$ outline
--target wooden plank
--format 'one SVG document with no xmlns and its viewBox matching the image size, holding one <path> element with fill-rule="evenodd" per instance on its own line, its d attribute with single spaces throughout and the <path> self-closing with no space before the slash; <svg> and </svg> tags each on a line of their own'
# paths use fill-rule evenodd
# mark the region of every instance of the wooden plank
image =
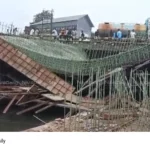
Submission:
<svg viewBox="0 0 150 150">
<path fill-rule="evenodd" d="M 70 94 L 66 94 L 65 99 L 66 101 L 77 104 L 80 103 L 77 101 L 80 101 L 78 100 L 82 98 L 80 97 L 79 97 L 73 94 L 69 93 Z"/>
<path fill-rule="evenodd" d="M 66 101 L 74 104 L 85 105 L 86 106 L 87 105 L 88 107 L 88 104 L 93 104 L 94 105 L 95 104 L 102 105 L 106 103 L 105 101 L 97 100 L 87 99 L 86 101 L 86 98 L 80 97 L 73 94 L 66 94 L 66 96 L 64 97 Z"/>
<path fill-rule="evenodd" d="M 77 96 L 73 94 L 69 93 L 67 94 L 66 94 L 64 98 L 65 98 L 66 101 L 72 103 L 77 104 L 81 104 L 83 100 L 85 103 L 85 98 L 78 96 Z M 87 102 L 88 104 L 88 101 Z"/>
<path fill-rule="evenodd" d="M 3 94 L 8 95 L 40 95 L 40 93 L 18 93 L 12 92 L 8 92 L 4 91 L 6 92 L 0 92 L 0 94 L 5 95 Z"/>
<path fill-rule="evenodd" d="M 35 112 L 37 114 L 42 112 L 52 107 L 53 106 L 54 106 L 56 105 L 52 103 L 47 106 L 40 109 Z"/>
<path fill-rule="evenodd" d="M 29 92 L 33 92 L 34 93 L 38 91 L 38 88 L 34 83 L 28 91 Z"/>
<path fill-rule="evenodd" d="M 31 87 L 17 87 L 22 90 L 29 91 Z"/>
<path fill-rule="evenodd" d="M 71 107 L 69 108 L 73 108 L 87 111 L 91 111 L 92 110 L 83 106 L 72 104 L 68 103 L 64 103 L 67 104 L 69 106 Z"/>
<path fill-rule="evenodd" d="M 17 97 L 17 95 L 13 97 L 13 98 L 6 107 L 3 112 L 4 114 L 8 112 L 6 111 L 8 111 L 10 107 L 16 99 Z"/>
<path fill-rule="evenodd" d="M 42 94 L 42 96 L 49 99 L 53 101 L 63 101 L 66 100 L 62 97 L 56 95 L 48 94 Z"/>
<path fill-rule="evenodd" d="M 23 110 L 17 113 L 17 115 L 21 115 L 22 114 L 33 110 L 40 107 L 49 103 L 50 102 L 44 102 L 36 105 Z"/>
<path fill-rule="evenodd" d="M 17 93 L 15 94 L 20 93 L 24 92 L 20 90 L 21 91 L 13 89 L 11 90 L 13 91 L 9 91 L 3 90 L 5 91 L 0 91 L 0 94 L 3 93 L 1 94 L 6 93 Z"/>
<path fill-rule="evenodd" d="M 70 110 L 70 108 L 78 110 L 88 111 L 92 111 L 91 110 L 84 107 L 77 106 L 72 104 L 66 103 L 62 103 L 64 104 L 56 104 L 56 106 L 65 108 L 69 108 Z"/>
<path fill-rule="evenodd" d="M 40 99 L 35 99 L 25 102 L 19 103 L 18 106 L 20 106 L 28 104 L 34 102 L 38 103 L 43 102 L 41 100 L 45 99 L 43 98 L 38 98 Z"/>
<path fill-rule="evenodd" d="M 35 85 L 33 85 L 29 88 L 31 89 L 28 89 L 27 93 L 31 92 L 32 91 L 37 91 L 35 89 Z M 25 100 L 25 95 L 21 96 L 21 97 L 17 102 L 16 104 L 19 104 L 24 98 Z"/>
<path fill-rule="evenodd" d="M 23 100 L 25 96 L 26 95 L 22 95 L 20 99 L 17 101 L 16 105 L 20 103 L 19 102 Z M 28 93 L 27 94 L 28 96 Z"/>
</svg>

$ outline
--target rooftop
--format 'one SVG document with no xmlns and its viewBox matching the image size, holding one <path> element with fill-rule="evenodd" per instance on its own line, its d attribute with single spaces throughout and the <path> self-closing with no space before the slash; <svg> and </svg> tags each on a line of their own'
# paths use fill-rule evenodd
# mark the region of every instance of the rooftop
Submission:
<svg viewBox="0 0 150 150">
<path fill-rule="evenodd" d="M 89 17 L 87 14 L 85 14 L 83 15 L 70 16 L 66 17 L 56 18 L 53 19 L 53 23 L 65 22 L 72 21 L 76 21 L 84 17 L 86 18 L 89 23 L 91 27 L 95 27 L 94 26 Z M 43 20 L 43 22 L 42 21 L 34 23 L 35 22 L 31 23 L 29 24 L 31 25 L 39 25 L 43 23 L 43 24 L 51 23 L 50 22 L 50 20 Z"/>
</svg>

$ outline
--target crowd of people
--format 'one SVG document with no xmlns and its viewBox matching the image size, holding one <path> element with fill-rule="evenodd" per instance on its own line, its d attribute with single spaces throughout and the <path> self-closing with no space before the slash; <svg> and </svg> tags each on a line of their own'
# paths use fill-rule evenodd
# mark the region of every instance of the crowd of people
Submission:
<svg viewBox="0 0 150 150">
<path fill-rule="evenodd" d="M 122 39 L 123 38 L 123 34 L 121 30 L 119 29 L 115 32 L 114 30 L 114 33 L 111 29 L 110 32 L 109 37 L 116 39 Z M 135 39 L 136 35 L 136 33 L 134 29 L 130 31 L 130 29 L 125 37 L 133 39 Z M 100 37 L 99 31 L 98 29 L 95 33 L 95 37 L 97 38 Z"/>
<path fill-rule="evenodd" d="M 118 31 L 113 33 L 113 38 L 123 39 L 121 38 L 123 38 L 123 36 L 122 32 L 119 28 Z M 135 39 L 136 33 L 134 30 L 134 28 L 131 32 L 129 29 L 127 37 L 133 39 Z"/>
<path fill-rule="evenodd" d="M 71 30 L 71 29 L 68 30 L 63 28 L 59 31 L 55 29 L 54 28 L 52 32 L 52 36 L 55 40 L 59 39 L 70 40 L 74 41 L 72 40 L 77 39 L 79 38 L 78 32 L 74 29 Z M 28 34 L 32 36 L 33 35 L 37 36 L 41 34 L 43 32 L 39 32 L 41 31 L 37 29 L 32 29 L 29 31 L 30 28 L 26 28 L 25 33 L 26 34 Z M 80 38 L 81 40 L 85 39 L 85 34 L 83 30 L 82 30 L 80 34 Z M 50 31 L 49 32 L 50 34 Z"/>
<path fill-rule="evenodd" d="M 77 39 L 77 31 L 75 29 L 71 30 L 67 30 L 67 28 L 65 31 L 64 27 L 62 30 L 60 30 L 59 34 L 55 28 L 52 32 L 52 37 L 53 35 L 54 39 L 60 39 L 70 40 L 74 41 L 72 40 Z M 84 31 L 81 31 L 80 37 L 82 38 L 80 39 L 84 39 L 85 37 Z"/>
<path fill-rule="evenodd" d="M 52 32 L 52 36 L 55 40 L 60 39 L 67 40 L 65 41 L 70 41 L 70 40 L 72 41 L 76 39 L 85 40 L 86 40 L 86 35 L 83 30 L 80 32 L 80 36 L 79 33 L 76 31 L 78 30 L 72 29 L 73 30 L 69 29 L 70 30 L 62 28 L 63 29 L 59 30 L 54 29 Z M 113 31 L 111 30 L 107 32 L 106 36 L 101 34 L 98 29 L 97 31 L 96 31 L 94 36 L 96 40 L 97 39 L 101 37 L 109 37 L 114 39 L 118 39 L 127 38 L 135 39 L 136 35 L 136 33 L 134 29 L 130 31 L 130 29 L 125 35 L 123 30 L 122 32 L 119 28 L 117 31 Z M 40 35 L 40 31 L 37 29 L 38 30 L 32 29 L 29 34 L 32 35 L 36 35 L 36 36 Z M 26 31 L 28 31 L 27 29 Z M 49 32 L 50 34 L 50 31 Z"/>
</svg>

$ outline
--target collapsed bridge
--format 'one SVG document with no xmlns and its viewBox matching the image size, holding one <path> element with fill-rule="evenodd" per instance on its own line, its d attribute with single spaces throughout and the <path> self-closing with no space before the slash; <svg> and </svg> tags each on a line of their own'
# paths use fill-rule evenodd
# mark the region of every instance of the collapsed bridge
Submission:
<svg viewBox="0 0 150 150">
<path fill-rule="evenodd" d="M 67 73 L 70 74 L 75 73 L 73 74 L 78 74 L 79 71 L 84 72 L 85 76 L 89 74 L 89 68 L 93 68 L 93 72 L 97 72 L 99 67 L 100 69 L 107 71 L 112 70 L 118 67 L 126 65 L 132 65 L 146 60 L 149 59 L 150 55 L 149 49 L 150 45 L 146 42 L 142 44 L 137 42 L 136 40 L 126 41 L 119 41 L 105 42 L 98 44 L 95 45 L 90 43 L 91 44 L 80 44 L 76 46 L 63 44 L 58 42 L 58 43 L 37 39 L 27 39 L 19 37 L 5 36 L 1 36 L 1 39 L 17 48 L 18 50 L 32 59 L 45 67 L 50 69 L 54 72 L 65 74 Z"/>
<path fill-rule="evenodd" d="M 20 37 L 4 36 L 0 36 L 0 63 L 5 65 L 0 68 L 0 73 L 8 77 L 8 73 L 10 81 L 18 80 L 20 81 L 24 79 L 30 81 L 30 85 L 19 86 L 3 85 L 0 86 L 1 91 L 0 94 L 9 100 L 8 105 L 4 109 L 3 113 L 6 113 L 14 103 L 18 106 L 29 106 L 16 114 L 20 115 L 30 111 L 35 110 L 35 113 L 39 113 L 53 106 L 56 106 L 65 108 L 69 108 L 71 112 L 75 109 L 89 112 L 93 111 L 96 100 L 103 100 L 106 98 L 107 102 L 111 97 L 105 98 L 108 96 L 111 88 L 105 89 L 109 85 L 105 86 L 105 81 L 114 73 L 122 71 L 122 67 L 130 67 L 137 70 L 149 63 L 150 55 L 150 46 L 148 41 L 140 42 L 136 40 L 108 41 L 104 41 L 100 43 L 81 43 L 72 45 L 38 39 L 28 39 Z M 31 108 L 30 103 L 35 103 Z M 9 69 L 6 72 L 5 67 Z M 102 93 L 101 89 L 104 89 Z"/>
</svg>

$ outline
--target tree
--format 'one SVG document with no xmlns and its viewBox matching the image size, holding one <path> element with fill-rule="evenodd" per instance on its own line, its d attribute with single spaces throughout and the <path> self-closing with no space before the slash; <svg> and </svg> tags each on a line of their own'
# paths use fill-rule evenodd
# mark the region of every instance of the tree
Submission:
<svg viewBox="0 0 150 150">
<path fill-rule="evenodd" d="M 52 15 L 50 11 L 49 13 L 49 10 L 43 10 L 42 12 L 35 15 L 33 21 L 35 22 L 39 22 L 43 20 L 50 19 L 51 19 Z"/>
</svg>

